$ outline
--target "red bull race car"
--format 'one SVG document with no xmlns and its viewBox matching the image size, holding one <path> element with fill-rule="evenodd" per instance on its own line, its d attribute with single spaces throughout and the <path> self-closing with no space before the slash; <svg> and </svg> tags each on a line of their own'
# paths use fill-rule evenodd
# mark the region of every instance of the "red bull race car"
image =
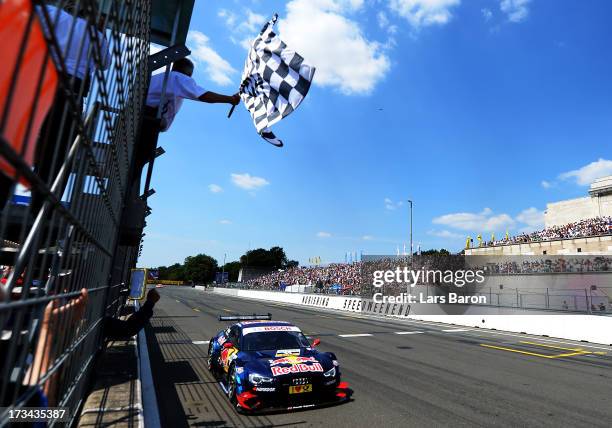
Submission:
<svg viewBox="0 0 612 428">
<path fill-rule="evenodd" d="M 213 373 L 231 402 L 239 412 L 254 412 L 266 410 L 291 410 L 343 402 L 350 399 L 351 392 L 346 382 L 342 382 L 339 363 L 335 355 L 330 352 L 320 352 L 314 348 L 321 342 L 316 338 L 311 344 L 298 327 L 288 322 L 271 320 L 271 314 L 265 315 L 233 316 L 219 316 L 220 321 L 240 321 L 217 333 L 209 342 L 207 362 L 209 369 Z"/>
</svg>

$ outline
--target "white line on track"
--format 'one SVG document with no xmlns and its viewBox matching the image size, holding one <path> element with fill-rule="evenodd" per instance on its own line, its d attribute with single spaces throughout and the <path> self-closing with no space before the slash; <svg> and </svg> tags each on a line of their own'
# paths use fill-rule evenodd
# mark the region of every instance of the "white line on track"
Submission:
<svg viewBox="0 0 612 428">
<path fill-rule="evenodd" d="M 463 332 L 472 331 L 472 329 L 447 329 L 443 330 L 440 331 L 444 332 Z"/>
<path fill-rule="evenodd" d="M 373 336 L 372 334 L 366 333 L 362 333 L 360 334 L 340 334 L 339 337 L 347 338 L 354 337 L 362 337 Z"/>
<path fill-rule="evenodd" d="M 493 331 L 486 329 L 475 329 L 471 332 L 478 333 L 476 336 L 483 334 L 501 335 L 521 338 L 525 339 L 526 338 L 550 343 L 554 343 L 567 344 L 587 348 L 601 349 L 605 350 L 609 350 L 612 348 L 609 346 L 598 346 L 587 343 L 575 341 L 568 341 L 553 339 L 545 338 L 540 336 L 534 335 L 528 335 L 517 333 Z"/>
<path fill-rule="evenodd" d="M 202 345 L 207 344 L 210 342 L 208 341 L 201 340 L 197 341 L 193 341 L 191 342 L 195 345 Z"/>
<path fill-rule="evenodd" d="M 401 335 L 407 335 L 418 334 L 422 334 L 426 332 L 422 331 L 400 331 L 398 332 L 394 332 L 394 334 Z"/>
</svg>

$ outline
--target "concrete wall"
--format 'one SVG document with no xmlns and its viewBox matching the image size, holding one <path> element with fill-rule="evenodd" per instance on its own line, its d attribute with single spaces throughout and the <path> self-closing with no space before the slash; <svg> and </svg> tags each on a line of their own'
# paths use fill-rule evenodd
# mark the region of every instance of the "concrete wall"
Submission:
<svg viewBox="0 0 612 428">
<path fill-rule="evenodd" d="M 555 225 L 562 225 L 584 219 L 602 216 L 612 216 L 612 175 L 595 180 L 591 185 L 589 191 L 589 196 L 580 198 L 549 203 L 545 212 L 545 227 L 549 227 Z"/>
<path fill-rule="evenodd" d="M 568 255 L 572 254 L 591 255 L 612 254 L 612 235 L 604 236 L 574 239 L 559 240 L 539 242 L 524 244 L 505 245 L 490 247 L 479 247 L 464 250 L 466 255 L 542 255 L 546 252 L 546 255 Z"/>
<path fill-rule="evenodd" d="M 482 315 L 470 314 L 468 310 L 465 315 L 419 315 L 405 314 L 405 308 L 397 305 L 379 305 L 373 307 L 360 298 L 354 297 L 320 295 L 266 291 L 213 288 L 213 292 L 235 298 L 247 298 L 265 301 L 282 302 L 302 306 L 323 309 L 330 309 L 348 312 L 368 313 L 380 316 L 421 320 L 500 330 L 510 332 L 525 333 L 574 340 L 583 340 L 612 346 L 612 317 L 592 315 L 504 315 L 510 313 L 516 313 L 516 310 L 505 308 L 488 308 L 490 314 Z"/>
</svg>

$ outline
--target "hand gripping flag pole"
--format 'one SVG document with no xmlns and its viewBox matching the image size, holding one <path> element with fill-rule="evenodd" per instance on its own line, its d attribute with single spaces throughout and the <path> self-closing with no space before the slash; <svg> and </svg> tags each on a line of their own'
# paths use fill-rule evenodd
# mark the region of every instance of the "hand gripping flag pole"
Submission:
<svg viewBox="0 0 612 428">
<path fill-rule="evenodd" d="M 288 47 L 273 31 L 273 27 L 279 17 L 275 13 L 271 20 L 264 25 L 260 33 L 253 41 L 246 60 L 239 92 L 240 96 L 251 116 L 257 131 L 261 137 L 270 143 L 278 147 L 283 147 L 283 142 L 275 136 L 269 127 L 286 117 L 298 107 L 307 94 L 316 68 L 306 64 L 303 57 Z M 230 117 L 235 107 L 233 105 L 227 117 Z"/>
</svg>

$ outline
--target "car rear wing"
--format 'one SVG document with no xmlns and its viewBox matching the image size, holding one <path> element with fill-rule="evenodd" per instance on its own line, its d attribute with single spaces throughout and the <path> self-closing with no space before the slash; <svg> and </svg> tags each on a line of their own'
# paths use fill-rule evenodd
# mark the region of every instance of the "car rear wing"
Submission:
<svg viewBox="0 0 612 428">
<path fill-rule="evenodd" d="M 239 315 L 231 315 L 227 316 L 219 315 L 219 321 L 236 321 L 259 320 L 272 320 L 271 312 L 267 314 L 261 314 Z"/>
</svg>

